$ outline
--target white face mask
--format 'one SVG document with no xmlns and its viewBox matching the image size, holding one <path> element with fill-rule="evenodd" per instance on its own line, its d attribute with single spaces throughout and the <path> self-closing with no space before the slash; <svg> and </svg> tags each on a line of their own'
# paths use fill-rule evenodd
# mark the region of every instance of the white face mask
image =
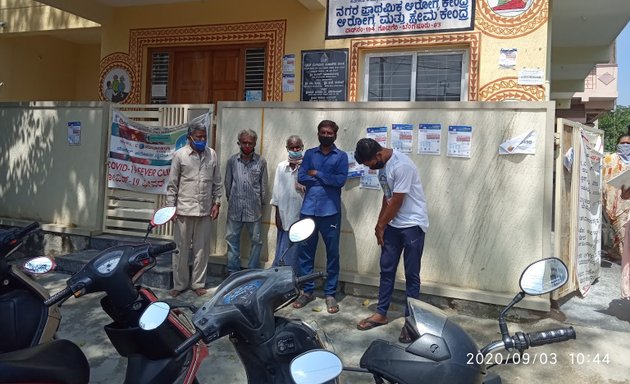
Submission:
<svg viewBox="0 0 630 384">
<path fill-rule="evenodd" d="M 630 144 L 623 143 L 617 145 L 617 153 L 621 158 L 624 163 L 630 163 Z"/>
</svg>

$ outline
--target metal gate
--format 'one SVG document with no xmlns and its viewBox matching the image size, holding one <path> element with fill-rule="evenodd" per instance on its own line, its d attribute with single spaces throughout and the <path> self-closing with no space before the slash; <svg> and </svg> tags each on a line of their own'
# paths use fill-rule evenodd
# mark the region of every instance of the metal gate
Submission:
<svg viewBox="0 0 630 384">
<path fill-rule="evenodd" d="M 165 205 L 166 196 L 118 189 L 108 188 L 105 182 L 106 192 L 103 226 L 103 233 L 131 235 L 136 236 L 144 236 L 149 222 L 155 210 Z M 210 120 L 213 121 L 213 105 L 209 104 L 195 105 L 188 104 L 168 105 L 111 105 L 106 153 L 108 153 L 111 137 L 111 122 L 112 110 L 116 109 L 120 111 L 130 119 L 151 127 L 159 127 L 181 125 L 196 117 L 209 112 L 211 116 Z M 152 237 L 172 238 L 172 222 L 158 227 L 152 232 Z M 212 131 L 207 133 L 210 145 L 214 147 Z"/>
</svg>

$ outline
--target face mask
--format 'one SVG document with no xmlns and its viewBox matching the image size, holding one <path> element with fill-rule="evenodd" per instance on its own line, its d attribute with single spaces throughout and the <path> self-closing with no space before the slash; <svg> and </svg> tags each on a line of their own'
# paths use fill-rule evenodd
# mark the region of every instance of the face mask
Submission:
<svg viewBox="0 0 630 384">
<path fill-rule="evenodd" d="M 249 147 L 241 146 L 241 152 L 246 155 L 249 155 L 253 153 L 255 148 L 253 147 Z"/>
<path fill-rule="evenodd" d="M 335 141 L 335 137 L 324 136 L 318 135 L 318 137 L 319 141 L 322 146 L 327 147 L 331 146 L 334 142 Z"/>
<path fill-rule="evenodd" d="M 371 166 L 369 168 L 373 170 L 377 170 L 382 169 L 385 165 L 386 164 L 382 161 L 379 161 L 377 162 Z"/>
<path fill-rule="evenodd" d="M 206 147 L 207 141 L 204 140 L 200 141 L 193 141 L 195 140 L 191 141 L 193 148 L 198 151 L 204 151 Z"/>
<path fill-rule="evenodd" d="M 625 163 L 630 163 L 630 144 L 626 144 L 624 143 L 622 144 L 618 144 L 617 147 L 617 152 L 618 154 Z"/>
<path fill-rule="evenodd" d="M 301 151 L 288 151 L 288 155 L 290 159 L 301 159 L 303 156 L 303 152 Z"/>
</svg>

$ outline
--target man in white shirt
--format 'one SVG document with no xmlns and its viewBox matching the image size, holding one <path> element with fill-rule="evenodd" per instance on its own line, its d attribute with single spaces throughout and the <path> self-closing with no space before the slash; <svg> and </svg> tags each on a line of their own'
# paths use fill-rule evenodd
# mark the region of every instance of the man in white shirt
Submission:
<svg viewBox="0 0 630 384">
<path fill-rule="evenodd" d="M 297 253 L 283 255 L 289 247 L 289 242 L 288 231 L 291 225 L 300 219 L 300 211 L 302 204 L 304 195 L 305 187 L 297 182 L 297 174 L 303 158 L 303 150 L 304 146 L 301 138 L 296 135 L 291 135 L 286 142 L 286 147 L 288 155 L 288 159 L 279 163 L 276 170 L 271 201 L 271 205 L 275 206 L 275 219 L 277 231 L 276 251 L 273 266 L 288 265 L 297 270 Z"/>
<path fill-rule="evenodd" d="M 365 138 L 356 142 L 355 159 L 358 164 L 363 164 L 374 170 L 379 169 L 379 180 L 384 194 L 381 208 L 375 230 L 376 241 L 381 247 L 379 297 L 376 312 L 356 325 L 359 330 L 368 330 L 388 323 L 387 314 L 394 288 L 395 276 L 401 253 L 403 253 L 406 285 L 406 296 L 418 299 L 420 292 L 420 265 L 424 245 L 425 233 L 429 225 L 426 200 L 417 168 L 408 156 L 390 148 L 384 148 L 373 139 Z M 398 341 L 405 343 L 413 341 L 404 326 Z M 407 306 L 405 316 L 409 315 Z"/>
</svg>

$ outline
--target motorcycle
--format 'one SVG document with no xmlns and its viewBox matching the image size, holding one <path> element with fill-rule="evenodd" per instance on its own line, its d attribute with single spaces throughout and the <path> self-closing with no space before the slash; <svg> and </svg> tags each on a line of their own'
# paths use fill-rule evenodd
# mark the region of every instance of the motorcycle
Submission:
<svg viewBox="0 0 630 384">
<path fill-rule="evenodd" d="M 196 331 L 192 336 L 174 350 L 175 356 L 184 353 L 193 345 L 201 340 L 207 344 L 228 335 L 245 369 L 248 383 L 253 384 L 291 383 L 289 367 L 291 360 L 305 351 L 323 348 L 324 345 L 316 330 L 301 320 L 275 316 L 274 312 L 293 302 L 298 297 L 300 284 L 324 277 L 322 272 L 296 278 L 291 266 L 280 266 L 264 270 L 254 269 L 240 271 L 231 275 L 217 287 L 216 293 L 192 316 Z M 294 252 L 301 242 L 305 240 L 313 234 L 316 225 L 312 219 L 303 219 L 293 224 L 289 230 L 290 247 L 285 253 Z M 148 331 L 160 325 L 165 317 L 169 307 L 163 303 L 153 303 L 140 319 L 140 326 Z"/>
<path fill-rule="evenodd" d="M 145 309 L 158 300 L 154 293 L 148 288 L 135 285 L 136 281 L 149 269 L 156 265 L 156 256 L 175 250 L 175 243 L 169 242 L 162 245 L 152 245 L 148 243 L 115 246 L 101 252 L 67 280 L 67 287 L 44 302 L 50 307 L 73 296 L 78 297 L 101 291 L 107 293 L 101 300 L 101 306 L 113 321 L 103 328 L 118 353 L 128 359 L 124 383 L 143 383 L 160 384 L 181 383 L 186 384 L 197 383 L 196 374 L 201 362 L 207 355 L 207 347 L 201 343 L 193 343 L 187 352 L 177 356 L 172 355 L 173 349 L 193 334 L 194 328 L 183 312 L 176 308 L 168 312 L 164 323 L 149 332 L 138 327 L 138 320 Z M 41 383 L 66 383 L 66 377 L 55 376 L 58 364 L 86 379 L 75 383 L 88 383 L 84 370 L 89 378 L 89 367 L 82 361 L 86 358 L 77 346 L 67 341 L 47 347 L 47 343 L 36 350 L 32 348 L 20 351 L 21 355 L 0 355 L 0 383 L 14 382 L 18 379 Z M 160 225 L 169 221 L 176 214 L 173 206 L 156 211 L 150 226 Z M 32 262 L 33 272 L 40 272 L 53 266 L 50 259 L 47 266 L 44 262 Z M 70 356 L 60 352 L 65 348 L 69 350 Z M 50 376 L 39 374 L 48 371 Z"/>
<path fill-rule="evenodd" d="M 576 335 L 574 327 L 561 328 L 530 333 L 517 332 L 511 337 L 505 318 L 508 310 L 523 299 L 527 295 L 540 295 L 548 293 L 564 285 L 568 279 L 568 271 L 566 265 L 558 258 L 546 258 L 530 264 L 521 275 L 520 282 L 521 290 L 503 310 L 498 318 L 501 340 L 494 341 L 479 349 L 471 336 L 458 325 L 448 319 L 447 315 L 439 309 L 416 299 L 408 298 L 408 305 L 410 314 L 405 320 L 405 326 L 412 336 L 413 342 L 405 347 L 382 340 L 373 341 L 360 359 L 360 368 L 343 367 L 341 360 L 333 353 L 326 350 L 308 351 L 297 357 L 291 363 L 291 376 L 296 384 L 313 384 L 326 382 L 339 376 L 343 370 L 370 373 L 377 384 L 386 382 L 403 384 L 418 383 L 419 379 L 431 383 L 445 383 L 464 384 L 473 383 L 498 384 L 502 382 L 500 376 L 487 370 L 496 365 L 522 362 L 529 357 L 523 353 L 529 348 L 575 339 Z M 494 352 L 499 350 L 511 353 L 508 357 Z"/>
<path fill-rule="evenodd" d="M 0 327 L 4 334 L 0 341 L 0 354 L 37 345 L 52 340 L 58 329 L 61 318 L 61 314 L 58 306 L 48 306 L 43 303 L 50 297 L 48 291 L 19 268 L 7 262 L 7 258 L 20 247 L 27 236 L 38 231 L 40 227 L 36 221 L 23 228 L 14 228 L 0 231 Z"/>
</svg>

